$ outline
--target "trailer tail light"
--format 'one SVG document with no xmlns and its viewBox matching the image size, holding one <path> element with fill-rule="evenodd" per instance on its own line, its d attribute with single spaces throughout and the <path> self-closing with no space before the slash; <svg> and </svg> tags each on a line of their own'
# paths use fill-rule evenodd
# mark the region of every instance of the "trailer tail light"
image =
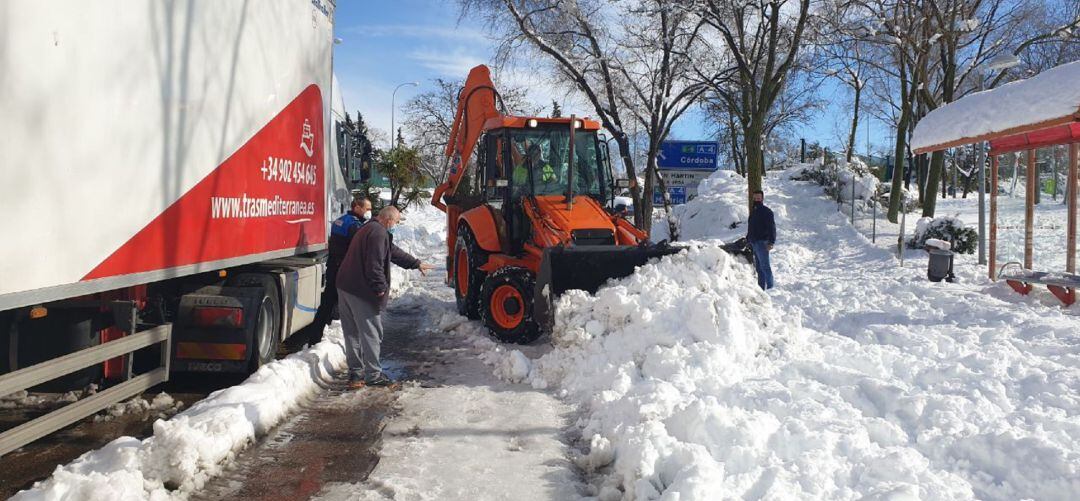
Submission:
<svg viewBox="0 0 1080 501">
<path fill-rule="evenodd" d="M 224 307 L 196 307 L 192 309 L 192 321 L 194 325 L 202 327 L 223 327 L 238 328 L 243 327 L 243 310 L 240 308 Z"/>
</svg>

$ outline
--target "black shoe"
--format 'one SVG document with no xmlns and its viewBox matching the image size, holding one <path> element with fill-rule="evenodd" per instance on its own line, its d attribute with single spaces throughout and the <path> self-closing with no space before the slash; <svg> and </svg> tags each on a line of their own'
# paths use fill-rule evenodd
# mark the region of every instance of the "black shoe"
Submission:
<svg viewBox="0 0 1080 501">
<path fill-rule="evenodd" d="M 380 373 L 374 377 L 365 381 L 365 386 L 378 387 L 390 387 L 398 384 L 393 380 Z"/>
</svg>

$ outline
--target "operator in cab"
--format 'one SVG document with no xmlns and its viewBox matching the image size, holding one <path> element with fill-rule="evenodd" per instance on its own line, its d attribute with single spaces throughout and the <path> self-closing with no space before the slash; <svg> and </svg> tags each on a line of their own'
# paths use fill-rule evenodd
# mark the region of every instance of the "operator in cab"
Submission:
<svg viewBox="0 0 1080 501">
<path fill-rule="evenodd" d="M 515 167 L 513 173 L 513 182 L 515 186 L 523 187 L 528 185 L 529 178 L 528 174 L 530 167 L 535 173 L 535 178 L 537 185 L 537 194 L 545 193 L 544 185 L 554 185 L 557 181 L 555 170 L 550 163 L 543 158 L 541 145 L 534 143 L 528 147 L 526 155 L 522 157 L 521 161 L 515 163 Z"/>
</svg>

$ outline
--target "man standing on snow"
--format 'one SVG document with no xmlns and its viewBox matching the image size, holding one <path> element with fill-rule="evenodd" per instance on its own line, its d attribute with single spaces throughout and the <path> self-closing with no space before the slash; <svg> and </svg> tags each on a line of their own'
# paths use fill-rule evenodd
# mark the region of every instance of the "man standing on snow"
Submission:
<svg viewBox="0 0 1080 501">
<path fill-rule="evenodd" d="M 308 328 L 307 343 L 312 345 L 321 341 L 324 328 L 334 319 L 333 311 L 338 302 L 338 296 L 336 284 L 336 275 L 347 252 L 352 238 L 359 229 L 369 220 L 372 204 L 367 198 L 355 198 L 351 204 L 350 210 L 332 222 L 331 229 L 328 239 L 328 257 L 326 273 L 326 286 L 323 291 L 320 305 L 316 313 L 314 322 Z"/>
<path fill-rule="evenodd" d="M 380 313 L 387 305 L 391 283 L 390 268 L 391 263 L 406 269 L 419 269 L 423 275 L 434 267 L 410 255 L 393 244 L 392 231 L 401 219 L 400 211 L 392 206 L 387 206 L 380 210 L 375 219 L 361 227 L 353 237 L 339 271 L 336 282 L 339 296 L 339 308 L 344 336 L 346 357 L 349 370 L 350 387 L 357 388 L 365 386 L 386 386 L 392 384 L 392 380 L 383 374 L 379 358 L 383 332 Z"/>
<path fill-rule="evenodd" d="M 748 224 L 747 239 L 751 247 L 754 257 L 754 262 L 759 285 L 764 291 L 774 286 L 769 254 L 775 244 L 776 236 L 776 230 L 773 212 L 763 204 L 763 191 L 758 190 L 753 193 L 753 207 L 749 216 Z"/>
</svg>

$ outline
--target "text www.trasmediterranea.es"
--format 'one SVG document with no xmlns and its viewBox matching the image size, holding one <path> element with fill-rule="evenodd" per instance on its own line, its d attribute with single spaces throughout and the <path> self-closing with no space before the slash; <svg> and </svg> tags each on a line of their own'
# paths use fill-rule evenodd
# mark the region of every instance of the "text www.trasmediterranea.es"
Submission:
<svg viewBox="0 0 1080 501">
<path fill-rule="evenodd" d="M 211 217 L 215 219 L 272 217 L 277 216 L 309 216 L 315 214 L 315 203 L 310 201 L 284 200 L 276 196 L 272 199 L 257 197 L 248 197 L 245 193 L 238 197 L 211 197 Z"/>
</svg>

